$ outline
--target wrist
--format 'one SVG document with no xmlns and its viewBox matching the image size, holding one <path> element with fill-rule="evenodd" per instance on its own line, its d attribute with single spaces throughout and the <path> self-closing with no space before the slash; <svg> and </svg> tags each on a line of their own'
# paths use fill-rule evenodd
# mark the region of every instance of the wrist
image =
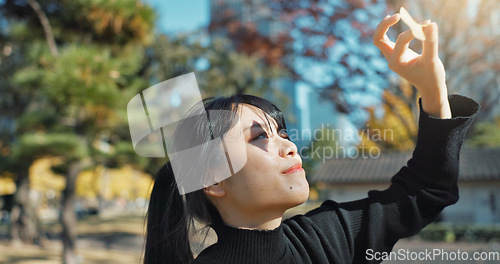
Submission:
<svg viewBox="0 0 500 264">
<path fill-rule="evenodd" d="M 451 111 L 448 99 L 448 95 L 446 85 L 444 85 L 433 89 L 428 89 L 428 93 L 421 92 L 422 103 L 422 107 L 425 112 L 431 116 L 444 119 L 447 118 L 451 118 Z M 419 90 L 422 91 L 424 90 Z"/>
<path fill-rule="evenodd" d="M 452 118 L 451 111 L 449 103 L 447 96 L 445 97 L 426 97 L 422 96 L 422 109 L 429 115 L 433 117 L 444 119 L 447 119 Z"/>
</svg>

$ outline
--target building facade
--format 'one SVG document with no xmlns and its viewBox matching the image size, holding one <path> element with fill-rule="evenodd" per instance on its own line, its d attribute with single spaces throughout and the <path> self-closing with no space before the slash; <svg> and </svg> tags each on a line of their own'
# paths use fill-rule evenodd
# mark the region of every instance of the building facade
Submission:
<svg viewBox="0 0 500 264">
<path fill-rule="evenodd" d="M 464 149 L 461 153 L 459 168 L 459 178 L 458 182 L 460 198 L 456 204 L 446 207 L 443 211 L 439 220 L 443 222 L 456 223 L 495 224 L 500 222 L 500 174 L 500 149 Z M 392 178 L 411 157 L 411 153 L 394 153 L 390 154 L 382 154 L 379 158 L 333 159 L 323 164 L 310 180 L 311 184 L 316 184 L 321 191 L 323 198 L 343 202 L 366 198 L 368 190 L 383 190 L 389 187 Z"/>
</svg>

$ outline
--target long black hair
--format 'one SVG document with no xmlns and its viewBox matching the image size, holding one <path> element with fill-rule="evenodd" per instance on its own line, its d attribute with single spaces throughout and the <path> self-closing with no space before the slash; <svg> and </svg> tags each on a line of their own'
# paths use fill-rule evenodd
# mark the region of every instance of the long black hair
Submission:
<svg viewBox="0 0 500 264">
<path fill-rule="evenodd" d="M 154 184 L 150 198 L 149 206 L 146 218 L 146 235 L 144 259 L 144 264 L 173 263 L 190 263 L 194 260 L 189 241 L 189 230 L 193 225 L 195 219 L 207 227 L 222 220 L 217 210 L 208 199 L 203 189 L 181 195 L 177 186 L 172 165 L 169 160 L 156 174 Z M 190 147 L 184 144 L 194 144 L 191 142 L 207 142 L 215 137 L 223 136 L 229 130 L 235 119 L 239 104 L 247 104 L 259 108 L 277 122 L 278 130 L 286 129 L 284 118 L 282 113 L 275 105 L 264 99 L 256 96 L 240 94 L 228 97 L 220 97 L 204 99 L 201 106 L 205 109 L 209 116 L 208 120 L 196 115 L 179 123 L 174 134 L 173 144 L 179 149 L 186 149 Z M 222 112 L 231 113 L 228 115 L 210 115 L 210 110 L 229 110 Z M 212 156 L 215 154 L 201 151 L 198 156 L 202 157 L 208 155 Z M 211 157 L 212 161 L 220 159 L 224 157 Z M 193 157 L 193 162 L 197 162 L 197 157 Z M 184 140 L 188 137 L 192 140 Z"/>
</svg>

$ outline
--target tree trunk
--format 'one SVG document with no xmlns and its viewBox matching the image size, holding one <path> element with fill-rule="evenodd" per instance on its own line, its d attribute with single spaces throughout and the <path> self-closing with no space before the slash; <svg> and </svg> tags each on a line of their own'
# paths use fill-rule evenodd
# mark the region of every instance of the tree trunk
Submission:
<svg viewBox="0 0 500 264">
<path fill-rule="evenodd" d="M 81 170 L 82 165 L 81 161 L 74 161 L 69 164 L 66 186 L 63 192 L 62 203 L 62 207 L 61 222 L 63 229 L 61 238 L 63 245 L 63 264 L 73 264 L 77 263 L 75 250 L 76 246 L 77 232 L 76 228 L 77 222 L 76 215 L 74 209 L 74 205 L 76 198 L 75 191 L 75 187 L 76 179 Z"/>
<path fill-rule="evenodd" d="M 38 243 L 43 244 L 44 240 L 40 229 L 39 222 L 35 210 L 31 204 L 29 196 L 30 187 L 29 178 L 29 172 L 27 169 L 19 172 L 16 182 L 17 191 L 14 195 L 11 213 L 10 238 L 12 244 L 29 244 Z"/>
</svg>

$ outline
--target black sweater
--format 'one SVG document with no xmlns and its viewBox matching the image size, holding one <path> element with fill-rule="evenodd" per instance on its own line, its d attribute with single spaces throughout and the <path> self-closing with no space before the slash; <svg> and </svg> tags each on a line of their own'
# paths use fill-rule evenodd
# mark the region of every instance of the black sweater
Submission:
<svg viewBox="0 0 500 264">
<path fill-rule="evenodd" d="M 420 104 L 419 132 L 416 146 L 412 157 L 404 167 L 392 178 L 390 187 L 383 191 L 369 191 L 366 199 L 343 203 L 327 200 L 319 207 L 303 215 L 299 215 L 283 221 L 277 229 L 260 231 L 234 228 L 223 224 L 213 225 L 218 237 L 218 242 L 202 251 L 194 263 L 234 264 L 295 263 L 310 263 L 314 264 L 333 263 L 377 263 L 381 261 L 367 261 L 367 249 L 371 252 L 390 252 L 397 241 L 401 238 L 413 235 L 435 219 L 445 206 L 456 203 L 459 197 L 457 185 L 459 153 L 467 129 L 480 107 L 476 102 L 463 96 L 453 95 L 449 97 L 453 119 L 440 119 L 431 117 L 423 111 Z"/>
</svg>

